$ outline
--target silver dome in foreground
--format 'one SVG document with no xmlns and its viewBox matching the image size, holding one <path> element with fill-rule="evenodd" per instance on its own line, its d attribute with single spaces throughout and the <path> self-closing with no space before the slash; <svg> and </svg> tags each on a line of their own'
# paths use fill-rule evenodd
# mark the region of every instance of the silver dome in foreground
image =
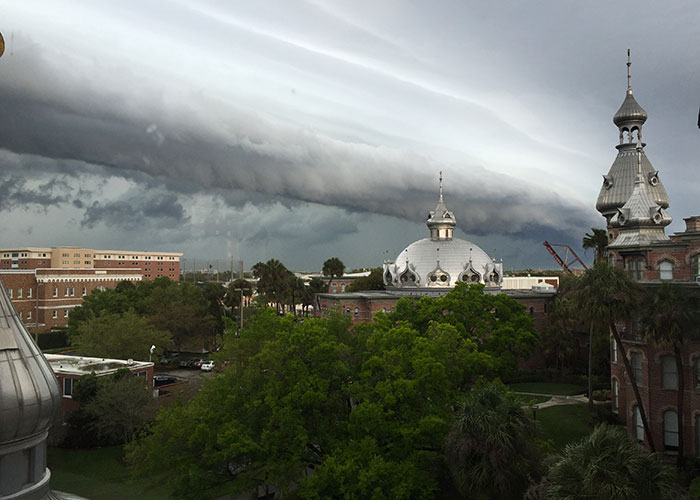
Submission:
<svg viewBox="0 0 700 500">
<path fill-rule="evenodd" d="M 46 465 L 46 440 L 49 428 L 60 405 L 60 394 L 57 380 L 49 364 L 33 341 L 14 308 L 0 279 L 0 500 L 9 499 L 18 500 L 59 498 L 50 491 L 50 472 Z"/>
<path fill-rule="evenodd" d="M 442 173 L 440 173 L 440 196 L 435 210 L 430 212 L 427 222 L 431 237 L 419 240 L 406 247 L 396 258 L 395 262 L 385 261 L 383 269 L 383 278 L 385 286 L 392 288 L 452 288 L 459 281 L 484 284 L 488 286 L 500 287 L 503 278 L 502 263 L 496 263 L 478 246 L 469 241 L 453 237 L 453 230 L 456 224 L 455 216 L 445 208 L 442 191 Z"/>
</svg>

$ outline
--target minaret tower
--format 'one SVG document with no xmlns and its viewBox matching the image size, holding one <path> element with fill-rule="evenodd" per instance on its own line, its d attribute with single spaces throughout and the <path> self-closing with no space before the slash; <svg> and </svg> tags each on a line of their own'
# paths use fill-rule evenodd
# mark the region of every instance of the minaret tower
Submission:
<svg viewBox="0 0 700 500">
<path fill-rule="evenodd" d="M 669 205 L 669 200 L 665 189 L 659 178 L 658 172 L 653 168 L 644 151 L 646 144 L 642 142 L 642 128 L 648 117 L 647 113 L 638 103 L 633 95 L 631 84 L 631 66 L 630 51 L 628 48 L 627 71 L 627 88 L 624 101 L 612 120 L 619 130 L 619 143 L 616 147 L 618 154 L 607 175 L 603 175 L 603 183 L 596 204 L 596 208 L 606 219 L 609 239 L 612 243 L 617 236 L 619 230 L 611 225 L 611 219 L 625 204 L 630 198 L 639 177 L 646 185 L 645 192 L 655 204 L 666 210 Z"/>
<path fill-rule="evenodd" d="M 443 198 L 442 171 L 440 171 L 439 184 L 439 200 L 434 210 L 429 213 L 426 224 L 430 230 L 430 238 L 435 241 L 444 240 L 451 240 L 453 237 L 453 233 L 456 221 L 453 213 L 447 210 Z"/>
</svg>

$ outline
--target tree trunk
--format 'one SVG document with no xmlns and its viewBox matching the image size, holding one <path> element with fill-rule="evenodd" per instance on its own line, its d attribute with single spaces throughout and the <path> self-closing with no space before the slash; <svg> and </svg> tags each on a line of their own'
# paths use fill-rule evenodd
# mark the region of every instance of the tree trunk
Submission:
<svg viewBox="0 0 700 500">
<path fill-rule="evenodd" d="M 593 322 L 591 322 L 589 334 L 588 363 L 588 404 L 590 409 L 594 408 L 593 407 L 592 386 L 592 370 L 593 362 L 592 364 L 593 348 L 593 338 L 594 326 Z"/>
<path fill-rule="evenodd" d="M 615 325 L 614 321 L 610 321 L 610 329 L 620 351 L 620 353 L 624 363 L 626 372 L 631 383 L 635 396 L 644 428 L 645 434 L 649 444 L 650 451 L 655 453 L 656 450 L 650 428 L 647 419 L 646 414 L 642 400 L 629 360 L 627 357 L 626 350 Z"/>
<path fill-rule="evenodd" d="M 678 437 L 679 441 L 678 445 L 677 466 L 680 470 L 684 461 L 684 385 L 684 372 L 682 362 L 681 347 L 678 343 L 674 343 L 674 352 L 676 360 L 678 381 L 677 388 L 677 399 L 678 421 Z"/>
</svg>

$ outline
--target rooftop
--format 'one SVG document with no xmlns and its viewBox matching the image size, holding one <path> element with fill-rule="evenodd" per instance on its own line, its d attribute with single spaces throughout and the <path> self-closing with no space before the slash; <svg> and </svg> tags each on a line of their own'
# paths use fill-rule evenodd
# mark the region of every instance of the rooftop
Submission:
<svg viewBox="0 0 700 500">
<path fill-rule="evenodd" d="M 75 375 L 79 376 L 95 372 L 98 375 L 108 375 L 114 373 L 121 368 L 132 370 L 140 368 L 145 369 L 149 367 L 154 366 L 153 362 L 114 359 L 66 355 L 44 354 L 55 374 Z"/>
</svg>

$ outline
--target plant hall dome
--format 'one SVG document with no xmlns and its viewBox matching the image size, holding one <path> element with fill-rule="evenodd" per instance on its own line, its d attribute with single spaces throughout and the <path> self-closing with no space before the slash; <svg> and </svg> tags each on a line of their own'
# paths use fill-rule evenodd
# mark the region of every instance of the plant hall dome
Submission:
<svg viewBox="0 0 700 500">
<path fill-rule="evenodd" d="M 429 213 L 426 223 L 430 231 L 430 237 L 413 242 L 398 254 L 394 262 L 384 262 L 383 279 L 385 286 L 392 288 L 452 288 L 457 282 L 478 283 L 493 287 L 500 287 L 503 278 L 502 263 L 496 263 L 477 245 L 467 240 L 452 237 L 456 222 L 454 214 L 447 209 L 443 201 L 442 172 L 440 176 L 439 199 L 435 209 Z"/>
</svg>

